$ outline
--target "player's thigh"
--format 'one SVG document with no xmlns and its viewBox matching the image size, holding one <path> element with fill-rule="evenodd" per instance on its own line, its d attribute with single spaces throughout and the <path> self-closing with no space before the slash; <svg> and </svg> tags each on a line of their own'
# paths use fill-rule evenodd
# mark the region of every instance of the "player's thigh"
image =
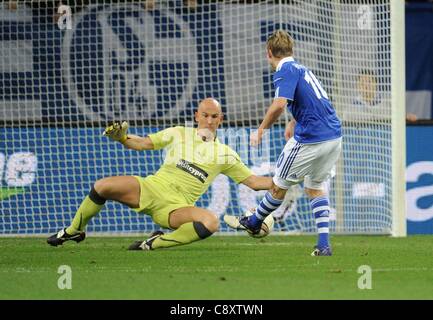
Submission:
<svg viewBox="0 0 433 320">
<path fill-rule="evenodd" d="M 275 171 L 275 175 L 282 177 L 284 175 L 288 165 L 293 156 L 298 152 L 301 145 L 293 138 L 292 138 L 287 141 L 287 142 L 284 147 L 277 160 Z"/>
<path fill-rule="evenodd" d="M 120 202 L 132 208 L 136 208 L 139 207 L 140 195 L 140 185 L 138 181 L 135 177 L 131 176 L 118 176 L 114 177 L 109 177 L 98 180 L 95 184 L 95 189 L 98 194 L 102 197 L 108 200 L 112 200 Z"/>
<path fill-rule="evenodd" d="M 309 173 L 312 162 L 315 157 L 314 150 L 312 150 L 311 146 L 299 143 L 292 138 L 287 143 L 277 162 L 275 173 L 273 180 L 274 184 L 283 189 L 287 189 L 291 186 L 299 183 L 303 181 L 305 175 Z"/>
<path fill-rule="evenodd" d="M 219 225 L 219 221 L 216 215 L 210 211 L 202 208 L 194 207 L 186 207 L 180 208 L 175 210 L 170 213 L 169 218 L 169 223 L 171 228 L 176 229 L 185 223 L 192 222 L 201 222 L 209 231 L 214 232 L 218 231 Z"/>
<path fill-rule="evenodd" d="M 337 162 L 341 152 L 341 139 L 337 139 L 335 140 L 329 141 L 320 145 L 320 150 L 318 150 L 318 157 L 314 160 L 313 165 L 311 171 L 305 178 L 305 182 L 304 184 L 306 189 L 320 190 L 324 190 L 324 183 L 334 175 L 335 175 L 335 166 Z"/>
</svg>

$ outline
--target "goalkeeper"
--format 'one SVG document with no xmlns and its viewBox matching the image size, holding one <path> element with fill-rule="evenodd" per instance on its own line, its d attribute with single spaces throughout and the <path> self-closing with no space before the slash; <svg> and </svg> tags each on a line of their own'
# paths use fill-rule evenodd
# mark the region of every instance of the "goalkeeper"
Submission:
<svg viewBox="0 0 433 320">
<path fill-rule="evenodd" d="M 219 173 L 227 175 L 237 183 L 241 183 L 255 190 L 266 190 L 272 187 L 272 178 L 253 175 L 249 168 L 241 161 L 237 153 L 225 144 L 221 144 L 216 137 L 216 132 L 223 119 L 220 103 L 211 97 L 200 101 L 195 117 L 198 128 L 172 127 L 144 137 L 127 134 L 128 125 L 125 121 L 121 124 L 117 122 L 105 129 L 104 135 L 123 144 L 126 148 L 136 150 L 156 150 L 165 148 L 167 152 L 163 164 L 156 173 L 145 178 L 137 176 L 119 176 L 104 178 L 97 181 L 79 207 L 70 226 L 61 230 L 46 240 L 52 246 L 62 245 L 65 241 L 72 240 L 78 243 L 85 239 L 85 227 L 91 218 L 100 212 L 107 200 L 113 200 L 126 205 L 136 211 L 150 215 L 153 221 L 161 227 L 174 230 L 167 234 L 157 230 L 147 240 L 134 242 L 128 249 L 133 250 L 151 250 L 181 245 L 204 239 L 216 232 L 219 227 L 219 220 L 215 214 L 208 210 L 193 205 L 208 188 Z"/>
</svg>

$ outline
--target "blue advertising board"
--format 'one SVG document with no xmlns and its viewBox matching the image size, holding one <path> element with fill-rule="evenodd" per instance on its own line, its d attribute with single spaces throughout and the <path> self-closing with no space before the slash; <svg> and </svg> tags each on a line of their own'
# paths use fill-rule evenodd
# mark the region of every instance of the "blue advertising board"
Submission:
<svg viewBox="0 0 433 320">
<path fill-rule="evenodd" d="M 407 208 L 407 228 L 408 234 L 433 234 L 433 138 L 433 126 L 409 126 L 407 129 L 407 168 L 406 172 L 407 190 L 406 194 Z"/>
<path fill-rule="evenodd" d="M 1 192 L 0 207 L 0 234 L 19 233 L 49 233 L 69 224 L 81 202 L 87 194 L 95 181 L 108 176 L 131 175 L 147 176 L 154 173 L 159 169 L 164 156 L 163 151 L 147 151 L 139 152 L 124 148 L 121 144 L 113 142 L 102 135 L 103 128 L 71 128 L 67 129 L 49 128 L 0 128 L 0 183 Z M 282 130 L 273 130 L 271 135 L 263 140 L 268 152 L 264 154 L 264 148 L 254 150 L 244 147 L 248 145 L 249 130 L 237 128 L 219 129 L 218 134 L 220 141 L 228 144 L 239 153 L 245 163 L 254 169 L 259 167 L 265 163 L 274 162 L 284 143 Z M 123 205 L 108 201 L 103 212 L 90 223 L 88 232 L 146 232 L 155 228 L 149 217 L 135 212 Z M 246 190 L 240 191 L 233 181 L 218 178 L 207 193 L 198 201 L 197 205 L 209 208 L 218 214 L 229 213 L 238 215 L 255 204 L 244 199 L 251 198 Z M 143 136 L 163 128 L 152 127 L 130 128 L 130 133 Z M 269 174 L 272 172 L 268 169 L 260 174 Z M 273 142 L 271 150 L 268 145 L 272 138 Z M 239 198 L 239 193 L 246 195 Z"/>
<path fill-rule="evenodd" d="M 23 233 L 51 233 L 70 223 L 80 203 L 96 180 L 109 176 L 126 175 L 146 176 L 157 171 L 163 159 L 162 151 L 147 151 L 139 152 L 126 149 L 121 145 L 101 136 L 102 128 L 0 128 L 0 136 L 4 138 L 0 146 L 1 199 L 0 204 L 0 234 Z M 332 204 L 335 205 L 337 188 L 342 193 L 344 213 L 340 217 L 345 232 L 388 232 L 390 225 L 390 160 L 389 138 L 383 136 L 384 131 L 373 128 L 344 128 L 343 161 L 344 172 L 337 172 L 341 185 L 335 188 L 335 179 L 331 180 L 329 190 Z M 283 136 L 283 128 L 276 126 L 264 140 L 261 149 L 248 148 L 250 129 L 240 127 L 220 129 L 218 133 L 220 141 L 227 144 L 239 153 L 243 161 L 258 175 L 272 175 L 276 160 L 285 143 Z M 198 206 L 207 208 L 221 217 L 226 213 L 239 215 L 257 204 L 264 194 L 240 185 L 236 185 L 225 176 L 219 176 L 198 202 Z M 157 227 L 153 224 L 148 216 L 136 213 L 126 206 L 109 201 L 103 211 L 89 223 L 88 232 L 148 232 Z M 296 207 L 282 224 L 277 224 L 277 230 L 315 232 L 315 223 L 310 211 L 308 200 L 301 191 L 294 199 Z M 142 136 L 163 128 L 151 127 L 134 127 L 130 132 Z M 229 231 L 223 223 L 221 231 Z M 330 225 L 335 230 L 335 218 Z M 378 143 L 379 134 L 385 138 Z"/>
</svg>

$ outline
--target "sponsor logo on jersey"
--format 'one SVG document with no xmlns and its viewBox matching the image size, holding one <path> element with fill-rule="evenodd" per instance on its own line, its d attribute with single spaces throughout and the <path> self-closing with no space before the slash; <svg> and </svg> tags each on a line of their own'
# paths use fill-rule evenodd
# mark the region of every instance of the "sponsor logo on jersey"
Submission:
<svg viewBox="0 0 433 320">
<path fill-rule="evenodd" d="M 176 164 L 176 167 L 184 171 L 193 176 L 203 183 L 204 183 L 208 176 L 208 173 L 206 172 L 202 169 L 186 160 L 182 159 Z"/>
</svg>

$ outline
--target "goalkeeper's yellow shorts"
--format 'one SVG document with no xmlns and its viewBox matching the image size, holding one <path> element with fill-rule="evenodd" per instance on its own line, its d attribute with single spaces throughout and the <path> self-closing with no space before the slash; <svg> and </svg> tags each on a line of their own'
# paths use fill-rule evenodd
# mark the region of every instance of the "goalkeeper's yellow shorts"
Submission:
<svg viewBox="0 0 433 320">
<path fill-rule="evenodd" d="M 187 207 L 193 207 L 194 205 L 188 202 L 183 195 L 166 183 L 162 182 L 153 175 L 150 175 L 145 178 L 137 176 L 133 176 L 139 181 L 140 187 L 140 197 L 139 208 L 133 208 L 137 212 L 149 214 L 154 222 L 164 228 L 172 229 L 169 224 L 169 216 L 171 212 L 177 209 Z"/>
</svg>

